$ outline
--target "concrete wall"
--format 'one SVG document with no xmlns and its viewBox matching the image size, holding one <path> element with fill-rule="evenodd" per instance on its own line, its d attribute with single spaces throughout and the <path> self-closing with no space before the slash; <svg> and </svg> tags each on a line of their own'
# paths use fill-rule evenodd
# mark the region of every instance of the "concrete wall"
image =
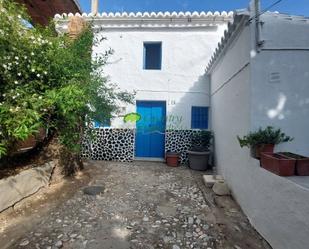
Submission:
<svg viewBox="0 0 309 249">
<path fill-rule="evenodd" d="M 40 189 L 48 185 L 54 168 L 54 162 L 49 162 L 43 166 L 23 171 L 15 176 L 11 176 L 7 178 L 0 180 L 0 212 L 1 212 L 14 205 L 24 199 L 36 193 Z"/>
<path fill-rule="evenodd" d="M 94 53 L 102 53 L 108 48 L 112 48 L 115 52 L 109 59 L 109 63 L 104 70 L 106 74 L 110 76 L 110 80 L 115 83 L 123 89 L 136 91 L 136 100 L 162 100 L 166 101 L 167 107 L 167 115 L 176 116 L 182 120 L 177 123 L 167 123 L 167 128 L 187 129 L 191 128 L 191 106 L 209 106 L 209 83 L 204 73 L 205 67 L 226 27 L 224 23 L 216 26 L 195 28 L 185 27 L 181 28 L 147 29 L 117 29 L 116 31 L 112 29 L 106 29 L 100 34 L 108 39 L 94 48 Z M 143 70 L 143 42 L 156 41 L 162 42 L 162 70 Z M 118 118 L 112 121 L 112 127 L 126 127 L 121 118 Z M 132 105 L 130 106 L 124 106 L 124 113 L 136 112 L 136 107 Z"/>
<path fill-rule="evenodd" d="M 250 157 L 249 149 L 245 148 L 241 149 L 236 139 L 236 135 L 242 135 L 261 126 L 272 125 L 282 128 L 286 133 L 295 137 L 295 141 L 276 148 L 280 150 L 288 150 L 308 155 L 308 134 L 306 130 L 309 126 L 308 119 L 309 103 L 307 95 L 309 91 L 308 78 L 308 63 L 303 63 L 309 61 L 308 52 L 304 51 L 287 51 L 267 50 L 267 37 L 263 36 L 266 42 L 265 49 L 258 53 L 254 53 L 253 39 L 251 35 L 255 33 L 250 27 L 246 26 L 218 61 L 211 75 L 211 88 L 212 126 L 215 136 L 215 147 L 216 165 L 232 190 L 233 194 L 253 225 L 270 244 L 275 249 L 303 249 L 308 247 L 309 241 L 309 220 L 308 216 L 309 204 L 309 190 L 297 183 L 297 178 L 292 180 L 277 176 L 261 168 L 258 161 Z M 276 44 L 272 37 L 272 44 Z M 306 177 L 301 179 L 306 182 Z M 270 24 L 265 22 L 264 26 Z M 275 30 L 276 26 L 270 29 Z"/>
<path fill-rule="evenodd" d="M 264 127 L 270 125 L 281 128 L 287 134 L 294 137 L 294 141 L 276 146 L 276 151 L 289 151 L 309 156 L 309 134 L 308 130 L 309 124 L 309 46 L 307 51 L 297 51 L 293 50 L 285 51 L 279 50 L 275 51 L 263 50 L 253 61 L 254 65 L 254 69 L 252 73 L 252 94 L 252 110 L 251 108 L 252 129 L 256 129 L 260 126 Z M 274 81 L 272 78 L 275 73 L 279 79 Z"/>
</svg>

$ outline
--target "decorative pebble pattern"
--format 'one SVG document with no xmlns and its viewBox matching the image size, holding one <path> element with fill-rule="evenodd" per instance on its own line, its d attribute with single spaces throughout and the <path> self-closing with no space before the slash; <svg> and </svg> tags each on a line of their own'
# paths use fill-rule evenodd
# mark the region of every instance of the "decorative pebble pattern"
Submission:
<svg viewBox="0 0 309 249">
<path fill-rule="evenodd" d="M 135 137 L 133 129 L 117 129 L 103 128 L 99 128 L 95 130 L 95 137 L 97 138 L 91 142 L 86 136 L 83 142 L 82 156 L 85 158 L 89 158 L 95 160 L 115 161 L 126 162 L 132 162 L 134 158 L 134 139 Z"/>
<path fill-rule="evenodd" d="M 89 142 L 89 139 L 85 138 L 83 144 L 82 157 L 97 160 L 111 161 L 132 162 L 134 159 L 134 152 L 135 131 L 132 129 L 120 129 L 100 128 L 95 130 L 95 134 L 97 138 L 94 142 Z M 192 134 L 199 132 L 198 130 L 167 130 L 165 140 L 165 150 L 166 152 L 170 151 L 180 153 L 181 155 L 181 162 L 182 164 L 186 163 L 188 159 L 187 154 L 187 150 L 189 150 L 191 146 L 191 140 Z"/>
<path fill-rule="evenodd" d="M 198 130 L 167 130 L 166 133 L 165 144 L 165 148 L 166 152 L 170 151 L 179 153 L 181 156 L 181 164 L 183 164 L 187 162 L 188 161 L 187 150 L 189 150 L 191 146 L 191 138 L 194 133 L 201 132 Z"/>
</svg>

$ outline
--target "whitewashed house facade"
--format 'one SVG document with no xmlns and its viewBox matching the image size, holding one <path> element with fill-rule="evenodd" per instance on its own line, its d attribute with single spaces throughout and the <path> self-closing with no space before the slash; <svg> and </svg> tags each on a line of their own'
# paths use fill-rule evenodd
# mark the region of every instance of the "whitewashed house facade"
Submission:
<svg viewBox="0 0 309 249">
<path fill-rule="evenodd" d="M 92 49 L 94 54 L 101 54 L 110 49 L 115 52 L 109 58 L 108 63 L 104 69 L 105 74 L 109 76 L 111 82 L 115 83 L 122 89 L 136 92 L 135 104 L 122 106 L 120 115 L 112 119 L 108 128 L 97 131 L 104 137 L 113 132 L 113 137 L 119 142 L 115 130 L 126 133 L 125 137 L 129 138 L 123 146 L 123 150 L 118 147 L 115 153 L 109 150 L 110 144 L 107 149 L 102 149 L 103 141 L 94 146 L 97 154 L 99 150 L 99 156 L 91 156 L 98 159 L 118 159 L 123 160 L 137 158 L 164 158 L 165 151 L 172 150 L 180 152 L 184 155 L 189 143 L 189 139 L 192 129 L 209 129 L 209 111 L 210 113 L 209 83 L 205 73 L 205 67 L 224 32 L 228 22 L 232 20 L 232 13 L 220 12 L 210 12 L 160 13 L 105 13 L 94 16 L 83 14 L 85 19 L 92 22 L 93 28 L 101 31 L 95 34 L 107 38 Z M 68 19 L 64 16 L 56 16 L 58 30 L 66 32 Z M 123 116 L 130 113 L 137 113 L 141 115 L 141 120 L 137 122 L 124 122 Z M 173 140 L 177 136 L 177 143 Z"/>
</svg>

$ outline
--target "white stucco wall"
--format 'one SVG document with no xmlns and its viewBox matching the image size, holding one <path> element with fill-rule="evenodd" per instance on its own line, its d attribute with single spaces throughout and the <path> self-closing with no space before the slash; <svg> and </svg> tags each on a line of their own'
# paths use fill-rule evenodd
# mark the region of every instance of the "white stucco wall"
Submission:
<svg viewBox="0 0 309 249">
<path fill-rule="evenodd" d="M 240 149 L 237 141 L 236 136 L 247 132 L 250 128 L 250 65 L 248 64 L 250 60 L 249 56 L 250 44 L 250 33 L 243 31 L 238 36 L 224 55 L 224 59 L 218 62 L 211 75 L 211 119 L 212 121 L 211 128 L 214 132 L 215 138 L 215 155 L 216 165 L 218 166 L 219 172 L 230 179 L 234 179 L 232 175 L 237 172 L 227 165 L 234 163 L 229 160 L 235 160 L 235 166 L 238 160 L 242 158 L 235 155 L 244 154 L 244 151 Z M 242 71 L 235 75 L 242 67 Z"/>
<path fill-rule="evenodd" d="M 261 168 L 258 161 L 250 157 L 249 149 L 240 147 L 235 136 L 246 134 L 249 130 L 253 130 L 261 126 L 271 125 L 282 128 L 286 133 L 295 137 L 295 141 L 278 147 L 277 150 L 288 150 L 308 155 L 309 141 L 307 127 L 309 127 L 308 75 L 308 51 L 291 51 L 263 50 L 257 54 L 252 51 L 250 44 L 255 44 L 252 36 L 255 32 L 248 27 L 243 28 L 241 33 L 223 55 L 212 71 L 211 78 L 211 86 L 212 126 L 215 136 L 215 143 L 216 165 L 232 190 L 233 194 L 253 225 L 270 244 L 275 249 L 303 249 L 308 247 L 309 241 L 309 212 L 309 190 L 287 178 L 277 176 Z M 264 33 L 265 47 L 267 49 L 267 40 L 271 41 L 272 46 L 278 43 L 273 39 L 282 39 L 278 36 L 269 38 Z M 236 74 L 248 60 L 249 65 Z M 309 177 L 303 177 L 302 182 L 309 182 Z M 213 94 L 216 88 L 225 84 L 220 90 Z M 271 73 L 279 73 L 280 81 L 275 78 L 279 74 L 271 75 Z M 276 25 L 266 29 L 276 30 Z M 227 81 L 233 74 L 234 76 L 231 80 Z M 264 26 L 272 24 L 266 22 Z M 292 180 L 297 182 L 297 177 Z"/>
<path fill-rule="evenodd" d="M 109 58 L 109 63 L 105 68 L 105 73 L 110 76 L 110 80 L 118 85 L 121 89 L 125 89 L 131 91 L 136 90 L 136 100 L 157 100 L 166 101 L 167 112 L 167 116 L 173 115 L 182 120 L 176 124 L 167 123 L 167 128 L 171 127 L 181 129 L 191 129 L 191 106 L 209 106 L 209 83 L 205 74 L 205 65 L 209 60 L 214 50 L 226 27 L 226 24 L 218 24 L 217 26 L 196 28 L 192 27 L 155 29 L 105 29 L 98 35 L 102 35 L 108 39 L 93 49 L 95 53 L 103 53 L 106 49 L 111 48 L 114 50 L 114 54 Z M 143 70 L 143 42 L 154 42 L 152 41 L 162 42 L 162 70 Z M 112 127 L 124 127 L 131 124 L 124 124 L 123 118 L 117 118 L 112 121 Z M 128 113 L 137 111 L 135 105 L 124 106 L 125 110 L 124 113 Z"/>
<path fill-rule="evenodd" d="M 294 137 L 294 141 L 277 146 L 276 151 L 289 151 L 309 156 L 309 134 L 308 130 L 309 124 L 309 46 L 307 51 L 297 51 L 293 50 L 287 51 L 262 51 L 254 61 L 255 69 L 252 76 L 253 85 L 252 86 L 252 109 L 251 113 L 252 124 L 252 128 L 255 129 L 259 126 L 271 125 L 275 127 L 279 127 L 287 134 Z M 275 81 L 271 81 L 272 73 L 279 75 L 280 79 Z"/>
</svg>

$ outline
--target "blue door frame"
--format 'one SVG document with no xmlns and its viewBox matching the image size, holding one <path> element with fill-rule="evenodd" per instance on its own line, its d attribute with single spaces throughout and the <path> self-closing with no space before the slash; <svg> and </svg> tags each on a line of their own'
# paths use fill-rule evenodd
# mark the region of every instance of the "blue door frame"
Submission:
<svg viewBox="0 0 309 249">
<path fill-rule="evenodd" d="M 136 101 L 137 113 L 141 114 L 141 118 L 136 124 L 136 130 L 135 153 L 135 157 L 150 158 L 164 158 L 165 154 L 165 138 L 166 116 L 166 101 Z"/>
</svg>

